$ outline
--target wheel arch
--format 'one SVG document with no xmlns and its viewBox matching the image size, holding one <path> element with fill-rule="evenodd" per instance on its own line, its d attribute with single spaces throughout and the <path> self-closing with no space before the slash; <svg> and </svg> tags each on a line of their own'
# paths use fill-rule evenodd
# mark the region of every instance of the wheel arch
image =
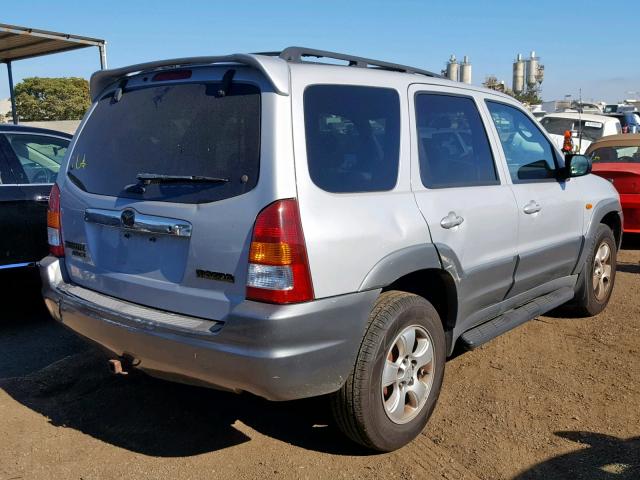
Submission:
<svg viewBox="0 0 640 480">
<path fill-rule="evenodd" d="M 623 223 L 622 216 L 622 209 L 619 199 L 609 198 L 596 204 L 591 218 L 586 230 L 582 249 L 575 267 L 572 274 L 578 274 L 582 271 L 588 252 L 590 246 L 596 233 L 597 229 L 600 224 L 604 224 L 608 226 L 612 229 L 616 243 L 617 248 L 619 249 L 622 241 L 622 227 Z"/>
<path fill-rule="evenodd" d="M 363 281 L 359 290 L 381 289 L 382 291 L 399 290 L 419 295 L 428 300 L 434 307 L 440 316 L 445 332 L 452 332 L 457 318 L 458 308 L 457 288 L 454 278 L 442 266 L 439 253 L 433 244 L 427 243 L 405 248 L 392 253 L 383 258 L 372 268 Z M 451 333 L 447 333 L 448 338 Z"/>
<path fill-rule="evenodd" d="M 414 271 L 401 276 L 383 288 L 382 291 L 397 290 L 403 291 L 421 296 L 430 302 L 437 311 L 443 325 L 445 332 L 451 332 L 455 326 L 457 315 L 457 307 L 458 307 L 456 286 L 454 280 L 449 273 L 442 269 L 431 268 Z"/>
<path fill-rule="evenodd" d="M 603 216 L 599 223 L 604 224 L 610 227 L 613 232 L 616 243 L 617 248 L 619 249 L 621 245 L 622 237 L 622 220 L 619 212 L 615 211 L 610 211 Z"/>
</svg>

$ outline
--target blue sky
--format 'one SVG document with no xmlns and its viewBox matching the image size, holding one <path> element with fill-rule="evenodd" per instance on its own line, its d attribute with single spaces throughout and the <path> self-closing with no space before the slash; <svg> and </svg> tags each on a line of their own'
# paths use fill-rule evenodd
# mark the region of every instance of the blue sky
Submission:
<svg viewBox="0 0 640 480">
<path fill-rule="evenodd" d="M 274 50 L 290 45 L 300 45 L 349 53 L 417 66 L 436 71 L 442 70 L 450 54 L 468 55 L 473 65 L 473 83 L 479 84 L 491 73 L 511 84 L 512 62 L 518 52 L 524 55 L 535 49 L 546 68 L 542 95 L 545 100 L 558 99 L 567 94 L 577 95 L 580 88 L 584 99 L 615 101 L 640 95 L 640 53 L 639 34 L 640 2 L 576 1 L 556 1 L 540 0 L 527 2 L 454 0 L 445 1 L 393 0 L 245 1 L 142 1 L 6 0 L 1 11 L 0 22 L 102 38 L 108 41 L 107 53 L 110 68 L 155 59 L 184 56 Z M 88 76 L 99 67 L 97 48 L 15 62 L 13 69 L 15 80 L 30 76 Z M 5 67 L 0 65 L 0 98 L 8 97 Z"/>
</svg>

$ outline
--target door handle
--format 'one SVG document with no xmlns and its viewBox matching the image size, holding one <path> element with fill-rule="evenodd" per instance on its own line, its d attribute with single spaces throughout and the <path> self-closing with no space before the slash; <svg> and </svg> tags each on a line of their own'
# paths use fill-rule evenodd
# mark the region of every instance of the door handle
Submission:
<svg viewBox="0 0 640 480">
<path fill-rule="evenodd" d="M 463 223 L 464 219 L 463 217 L 457 215 L 455 212 L 451 211 L 448 215 L 441 219 L 440 226 L 445 229 L 450 229 L 458 226 Z"/>
<path fill-rule="evenodd" d="M 526 214 L 533 214 L 538 212 L 542 209 L 541 208 L 540 204 L 533 200 L 530 200 L 523 208 L 523 212 Z"/>
<path fill-rule="evenodd" d="M 39 195 L 35 195 L 34 200 L 37 202 L 48 203 L 49 201 L 50 196 L 49 195 L 45 195 L 37 194 Z"/>
</svg>

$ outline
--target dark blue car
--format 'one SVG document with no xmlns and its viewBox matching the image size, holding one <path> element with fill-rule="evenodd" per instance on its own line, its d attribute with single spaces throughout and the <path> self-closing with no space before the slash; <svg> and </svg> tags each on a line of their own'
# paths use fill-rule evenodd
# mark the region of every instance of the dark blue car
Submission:
<svg viewBox="0 0 640 480">
<path fill-rule="evenodd" d="M 3 230 L 0 236 L 0 270 L 27 266 L 43 258 L 48 252 L 46 219 L 46 213 L 50 190 L 57 176 L 60 165 L 72 137 L 66 133 L 45 129 L 5 124 L 0 124 L 0 224 Z"/>
<path fill-rule="evenodd" d="M 622 129 L 622 133 L 640 133 L 640 113 L 636 112 L 621 112 L 607 115 L 616 118 L 620 121 Z"/>
</svg>

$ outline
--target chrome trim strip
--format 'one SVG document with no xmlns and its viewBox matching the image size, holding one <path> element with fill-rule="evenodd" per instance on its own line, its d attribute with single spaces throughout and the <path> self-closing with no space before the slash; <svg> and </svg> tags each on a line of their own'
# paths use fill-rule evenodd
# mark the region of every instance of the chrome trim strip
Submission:
<svg viewBox="0 0 640 480">
<path fill-rule="evenodd" d="M 3 265 L 0 265 L 0 270 L 6 269 L 17 268 L 27 267 L 31 266 L 35 266 L 35 262 L 27 262 L 25 263 L 19 263 Z"/>
<path fill-rule="evenodd" d="M 71 142 L 72 138 L 62 136 L 50 133 L 35 132 L 23 131 L 17 131 L 5 130 L 0 127 L 0 134 L 7 135 L 23 135 L 42 136 L 55 138 L 65 140 Z M 42 128 L 40 127 L 31 127 L 34 128 Z M 29 126 L 24 125 L 28 128 Z M 71 137 L 73 135 L 69 134 Z"/>
<path fill-rule="evenodd" d="M 18 183 L 14 183 L 8 184 L 10 183 L 6 183 L 4 184 L 0 184 L 0 187 L 7 187 L 11 186 L 15 187 L 20 186 L 53 186 L 53 183 L 24 183 L 20 184 Z"/>
<path fill-rule="evenodd" d="M 131 209 L 125 209 L 121 211 L 101 209 L 89 209 L 85 210 L 84 221 L 109 227 L 119 228 L 138 232 L 163 235 L 171 235 L 181 237 L 191 237 L 192 227 L 190 223 L 183 220 L 141 214 Z M 131 225 L 125 225 L 122 218 L 124 212 L 132 212 L 134 215 L 133 221 Z"/>
</svg>

